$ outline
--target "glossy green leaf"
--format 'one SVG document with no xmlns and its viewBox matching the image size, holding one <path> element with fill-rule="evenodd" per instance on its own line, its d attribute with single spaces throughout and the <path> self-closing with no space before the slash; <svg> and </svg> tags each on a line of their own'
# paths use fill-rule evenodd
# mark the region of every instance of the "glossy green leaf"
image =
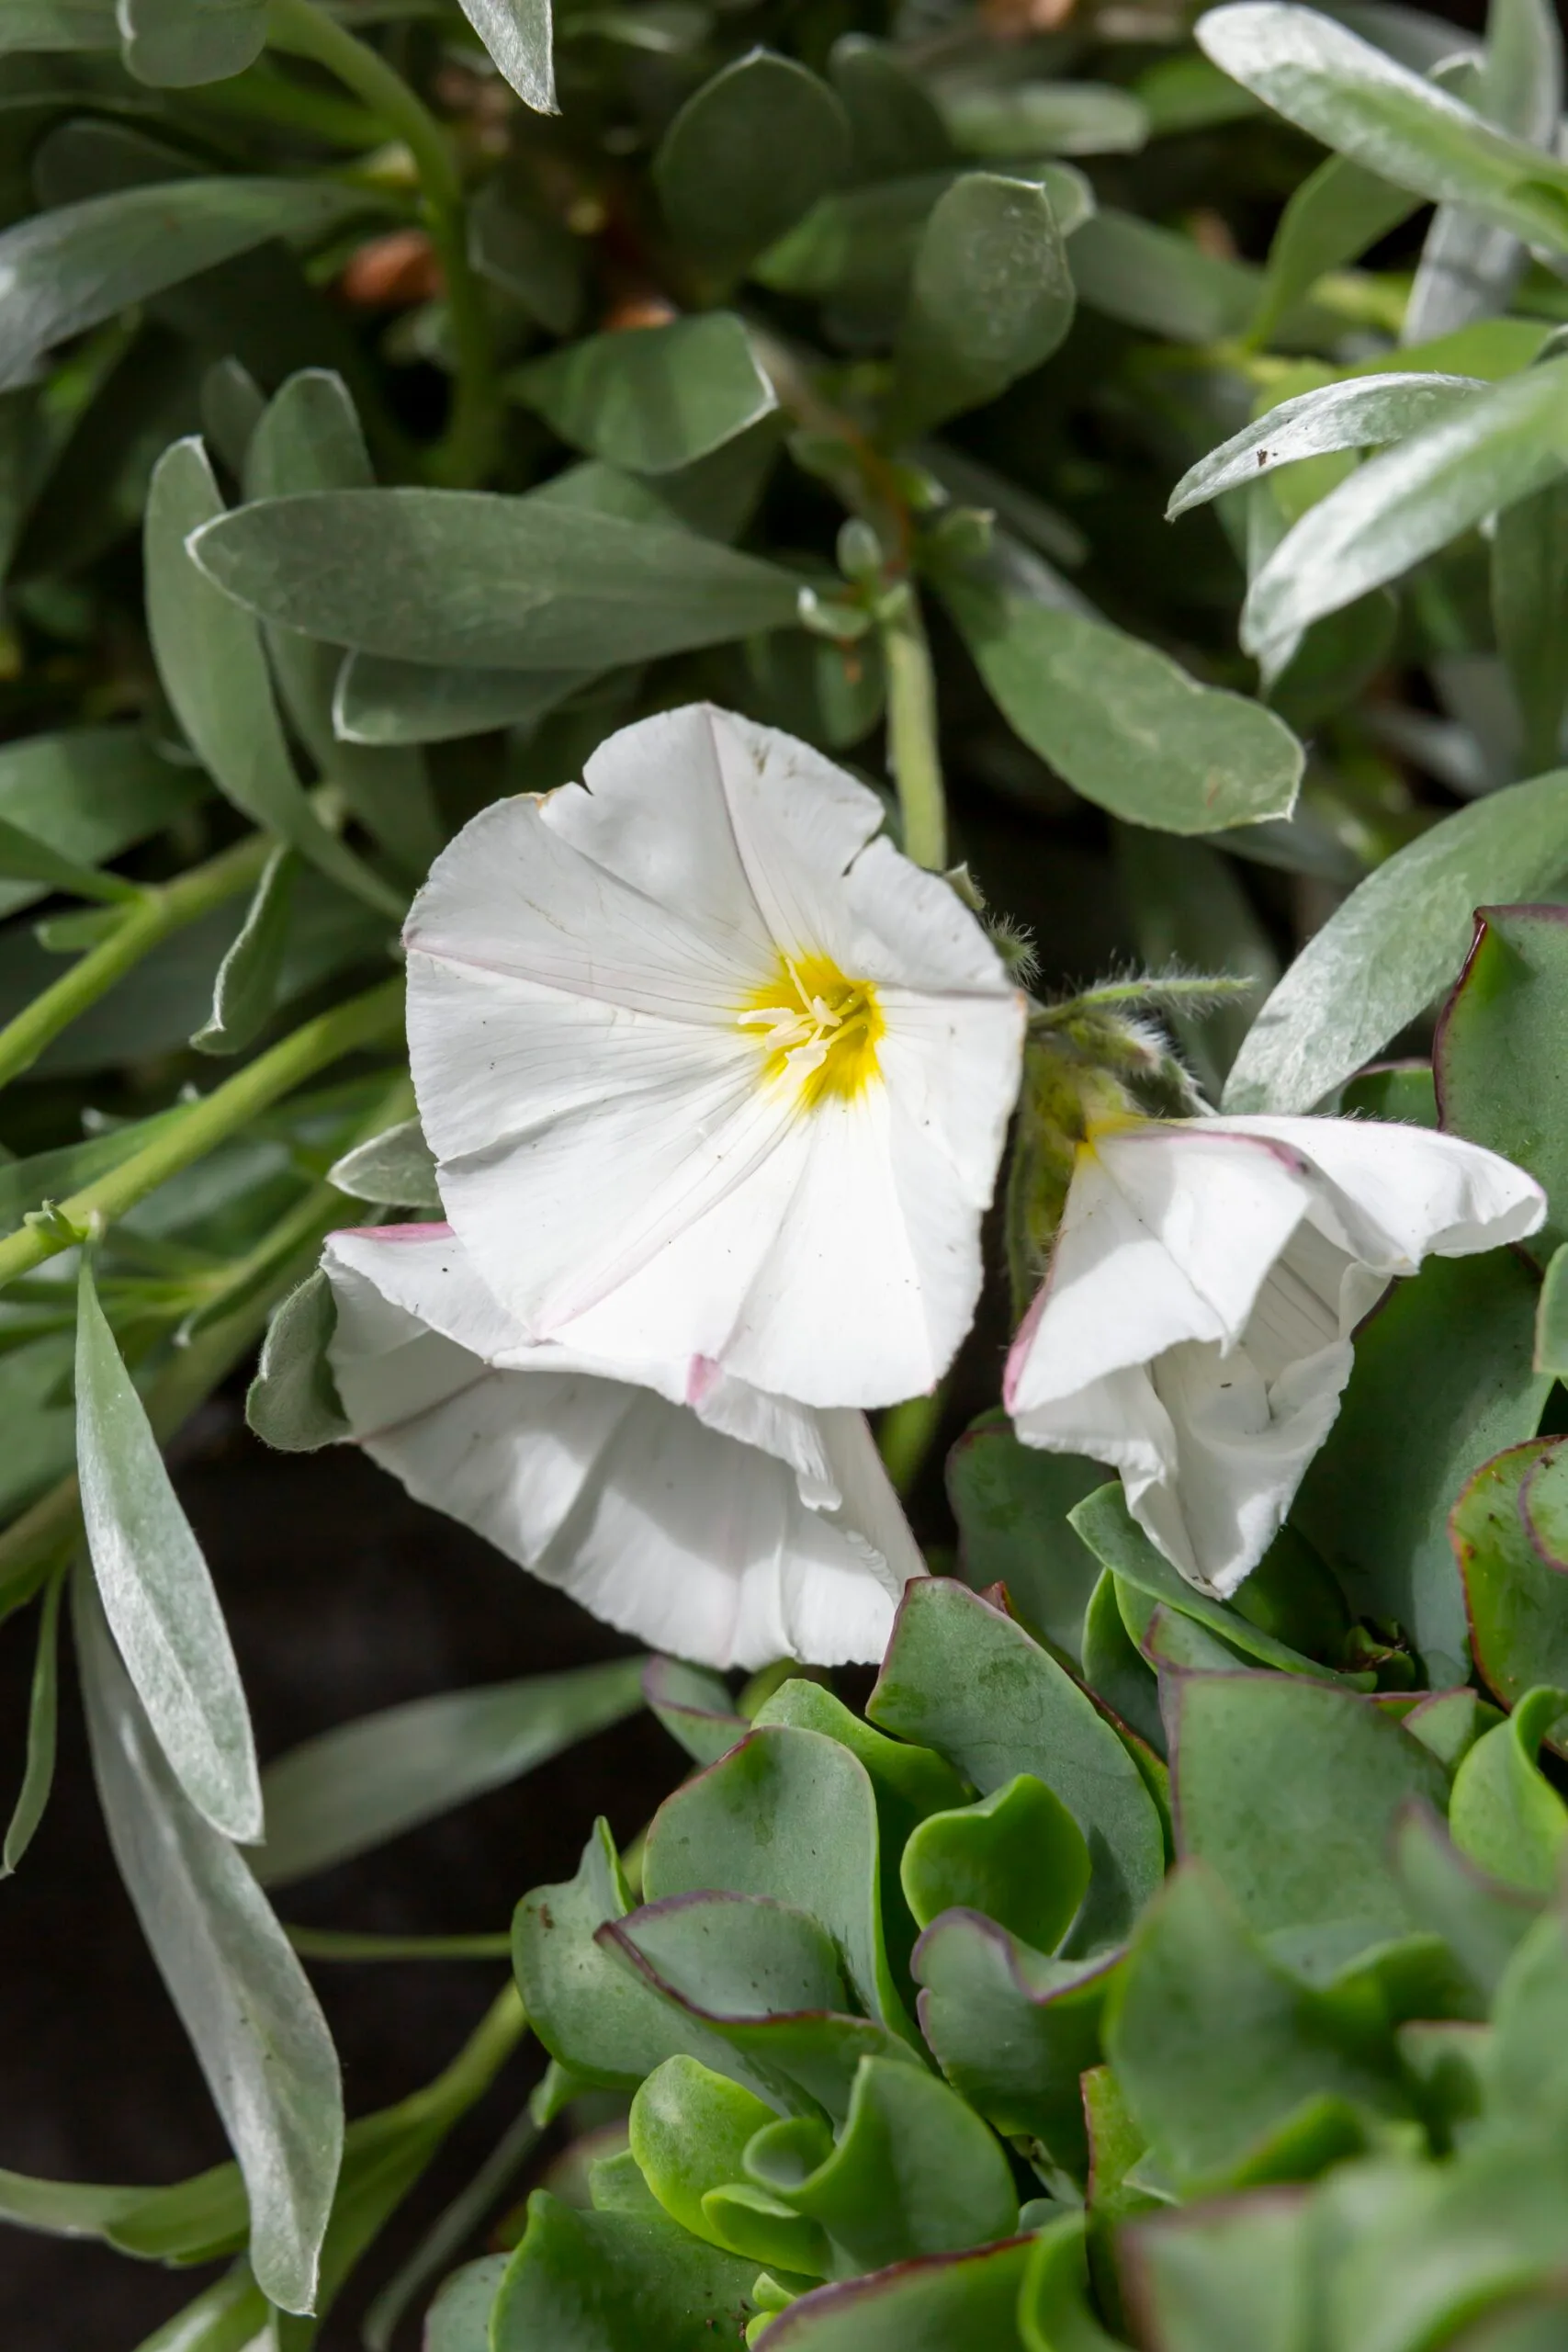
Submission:
<svg viewBox="0 0 1568 2352">
<path fill-rule="evenodd" d="M 1342 1114 L 1411 1125 L 1436 1130 L 1438 1119 L 1433 1074 L 1429 1062 L 1377 1064 L 1350 1080 L 1341 1091 L 1337 1107 Z"/>
<path fill-rule="evenodd" d="M 463 11 L 507 82 L 529 107 L 545 114 L 557 112 L 553 60 L 551 0 L 460 0 Z"/>
<path fill-rule="evenodd" d="M 403 660 L 548 671 L 636 661 L 794 623 L 798 586 L 792 574 L 688 534 L 544 502 L 438 491 L 398 490 L 289 497 L 222 515 L 195 537 L 198 567 L 235 601 L 265 618 L 329 640 Z"/>
<path fill-rule="evenodd" d="M 758 363 L 745 325 L 733 312 L 711 311 L 664 325 L 590 336 L 528 364 L 514 379 L 521 395 L 564 440 L 609 463 L 639 473 L 660 474 L 689 465 L 771 413 L 778 404 L 772 386 Z"/>
<path fill-rule="evenodd" d="M 225 794 L 245 815 L 279 836 L 330 878 L 397 921 L 403 910 L 402 899 L 324 828 L 311 809 L 293 767 L 273 695 L 258 630 L 252 619 L 215 588 L 186 550 L 190 535 L 224 510 L 206 454 L 197 441 L 186 438 L 166 450 L 154 472 L 149 494 L 144 539 L 149 628 L 162 682 L 191 746 Z"/>
<path fill-rule="evenodd" d="M 700 1765 L 713 1764 L 746 1734 L 750 1725 L 736 1711 L 728 1687 L 718 1675 L 677 1660 L 656 1657 L 643 1670 L 643 1692 L 646 1702 L 673 1739 Z"/>
<path fill-rule="evenodd" d="M 1568 1805 L 1546 1780 L 1535 1759 L 1540 1744 L 1568 1711 L 1568 1692 L 1548 1686 L 1532 1690 L 1518 1701 L 1508 1722 L 1483 1736 L 1461 1762 L 1455 1778 L 1449 1813 L 1450 1830 L 1457 1848 L 1502 1883 L 1531 1894 L 1551 1894 L 1558 1883 L 1562 1849 L 1568 1842 Z"/>
<path fill-rule="evenodd" d="M 747 1740 L 665 1801 L 648 1830 L 642 1883 L 650 1903 L 710 1888 L 791 1904 L 819 1920 L 842 1951 L 851 1986 L 867 2014 L 898 2031 L 910 2031 L 887 1967 L 878 1897 L 879 1825 L 871 1777 L 847 1747 L 818 1732 L 777 1724 L 757 1726 Z"/>
<path fill-rule="evenodd" d="M 1016 2311 L 1031 2248 L 1030 2240 L 1019 2237 L 997 2246 L 896 2266 L 879 2274 L 818 2289 L 795 2301 L 765 2332 L 771 2352 L 910 2352 L 951 2346 L 986 2346 L 986 2352 L 1022 2352 Z"/>
<path fill-rule="evenodd" d="M 1332 19 L 1285 0 L 1241 0 L 1211 11 L 1201 19 L 1198 37 L 1206 55 L 1292 122 L 1379 176 L 1431 199 L 1459 204 L 1530 242 L 1568 246 L 1568 169 L 1490 123 Z"/>
<path fill-rule="evenodd" d="M 998 2140 L 952 2088 L 921 2068 L 867 2057 L 856 2075 L 847 2119 L 829 2154 L 802 2177 L 797 2151 L 787 2147 L 773 2158 L 766 2133 L 748 2152 L 748 2169 L 753 2180 L 787 2206 L 821 2224 L 845 2267 L 863 2271 L 956 2251 L 1011 2235 L 1018 2222 L 1018 2199 L 1007 2160 Z"/>
<path fill-rule="evenodd" d="M 1057 1455 L 1021 1445 L 1000 1409 L 984 1415 L 960 1438 L 947 1459 L 947 1488 L 961 1538 L 959 1575 L 976 1592 L 1004 1583 L 1019 1615 L 1072 1658 L 1080 1657 L 1086 1610 L 1100 1566 L 1068 1521 L 1070 1508 L 1103 1483 L 1103 1467 L 1080 1457 Z"/>
<path fill-rule="evenodd" d="M 276 237 L 318 237 L 365 207 L 363 195 L 325 182 L 242 178 L 190 180 L 130 189 L 41 212 L 0 233 L 0 322 L 5 333 L 0 390 L 26 381 L 39 358 L 52 346 L 209 268 Z"/>
<path fill-rule="evenodd" d="M 688 98 L 668 129 L 652 162 L 653 180 L 676 243 L 717 277 L 732 277 L 784 233 L 822 196 L 848 176 L 852 130 L 842 105 L 832 90 L 797 62 L 755 49 L 714 74 Z"/>
<path fill-rule="evenodd" d="M 993 86 L 959 86 L 944 96 L 942 112 L 951 135 L 965 153 L 990 158 L 1046 154 L 1081 156 L 1137 152 L 1146 141 L 1149 125 L 1145 110 L 1133 93 L 1108 84 L 1025 79 Z"/>
<path fill-rule="evenodd" d="M 1568 387 L 1568 360 L 1551 361 L 1473 396 L 1367 462 L 1300 519 L 1251 582 L 1239 631 L 1246 649 L 1258 652 L 1286 640 L 1313 621 L 1397 577 L 1488 515 L 1544 489 L 1568 468 L 1568 427 L 1562 423 Z"/>
<path fill-rule="evenodd" d="M 1276 716 L 1244 696 L 1201 684 L 1158 650 L 1099 620 L 1010 593 L 976 578 L 947 578 L 941 586 L 986 684 L 1013 730 L 1077 791 L 1119 817 L 1165 831 L 1193 834 L 1290 814 L 1299 788 L 1303 754 L 1294 737 Z"/>
<path fill-rule="evenodd" d="M 188 1800 L 216 1829 L 252 1841 L 262 1834 L 262 1795 L 248 1710 L 221 1609 L 205 1559 L 179 1503 L 152 1429 L 97 1299 L 89 1255 L 84 1251 L 79 1277 L 75 1369 L 78 1460 L 83 1515 L 95 1577 L 107 1618 L 150 1724 Z"/>
<path fill-rule="evenodd" d="M 0 1877 L 9 1876 L 17 1869 L 40 1823 L 52 1785 L 56 1755 L 58 1711 L 58 1623 L 63 1578 L 56 1574 L 45 1586 L 41 1601 L 28 1720 L 26 1762 L 22 1783 L 0 1849 Z"/>
<path fill-rule="evenodd" d="M 1132 1758 L 1079 1686 L 1016 1623 L 955 1583 L 934 1579 L 908 1587 L 885 1665 L 866 1710 L 874 1723 L 942 1753 L 985 1793 L 1001 1787 L 1024 1771 L 1040 1779 L 1065 1803 L 1088 1842 L 1093 1877 L 1071 1940 L 1082 1951 L 1121 1939 L 1163 1873 L 1163 1846 L 1157 1815 Z"/>
<path fill-rule="evenodd" d="M 244 2352 L 274 2321 L 272 2309 L 255 2283 L 248 2264 L 242 2261 L 138 2346 L 137 2352 Z"/>
<path fill-rule="evenodd" d="M 1064 241 L 1045 190 L 1029 182 L 979 172 L 962 175 L 939 199 L 924 225 L 914 263 L 908 303 L 894 351 L 894 373 L 884 429 L 895 441 L 912 437 L 957 413 L 994 400 L 1015 379 L 1040 366 L 1062 342 L 1072 322 L 1075 297 Z"/>
<path fill-rule="evenodd" d="M 225 79 L 243 72 L 260 54 L 266 40 L 266 0 L 122 0 L 119 11 L 123 62 L 139 80 L 162 87 L 185 87 Z"/>
<path fill-rule="evenodd" d="M 774 2268 L 819 2276 L 827 2267 L 827 2244 L 812 2222 L 787 2211 L 767 2212 L 761 2199 L 750 2205 L 745 2197 L 744 2151 L 758 2132 L 778 2120 L 774 2110 L 749 2090 L 682 2055 L 668 2060 L 647 2078 L 633 2098 L 629 2118 L 630 2152 L 661 2208 L 676 2222 L 702 2240 Z M 727 2199 L 712 2194 L 740 2183 L 743 2196 Z"/>
<path fill-rule="evenodd" d="M 1404 2112 L 1393 2040 L 1385 2026 L 1380 2035 L 1356 2006 L 1303 1984 L 1265 1951 L 1213 1871 L 1190 1860 L 1173 1873 L 1140 1921 L 1113 1995 L 1107 2024 L 1107 2051 L 1137 2125 L 1186 2196 L 1295 2176 L 1295 2164 L 1330 2138 L 1353 2152 L 1362 2135 L 1359 2110 L 1380 2115 Z"/>
<path fill-rule="evenodd" d="M 854 175 L 860 180 L 874 183 L 941 167 L 953 158 L 953 148 L 940 110 L 917 74 L 890 44 L 851 32 L 836 40 L 829 57 L 829 77 L 850 119 Z"/>
<path fill-rule="evenodd" d="M 233 941 L 218 970 L 211 1015 L 190 1041 L 198 1051 L 218 1055 L 236 1054 L 254 1040 L 273 1012 L 286 954 L 294 877 L 299 861 L 293 851 L 280 847 L 270 855 Z"/>
<path fill-rule="evenodd" d="M 348 1437 L 349 1430 L 326 1355 L 336 1323 L 335 1309 L 328 1277 L 319 1268 L 283 1300 L 268 1326 L 255 1375 L 246 1395 L 246 1418 L 250 1427 L 265 1442 L 281 1451 L 308 1452 Z"/>
<path fill-rule="evenodd" d="M 95 867 L 170 824 L 202 797 L 203 786 L 190 772 L 162 757 L 138 728 L 105 725 L 33 735 L 0 746 L 0 819 L 73 865 Z M 35 882 L 9 876 L 0 879 L 0 913 L 10 913 L 40 899 L 53 884 L 47 876 Z"/>
<path fill-rule="evenodd" d="M 1100 2021 L 1116 1962 L 1104 1960 L 1071 1962 L 1044 1958 L 986 1917 L 955 1910 L 938 1918 L 919 1939 L 915 1961 L 922 2030 L 948 2081 L 1006 2137 L 1038 2140 L 1055 2163 L 1081 2177 L 1088 2154 L 1080 2077 L 1101 2056 Z"/>
<path fill-rule="evenodd" d="M 1464 404 L 1485 389 L 1482 379 L 1425 371 L 1347 379 L 1281 401 L 1219 446 L 1183 476 L 1172 492 L 1167 511 L 1169 520 L 1274 469 L 1331 451 L 1359 448 L 1396 441 Z"/>
<path fill-rule="evenodd" d="M 434 1158 L 416 1116 L 403 1121 L 349 1151 L 328 1170 L 328 1181 L 350 1196 L 366 1202 L 442 1211 Z"/>
<path fill-rule="evenodd" d="M 1461 978 L 1443 1011 L 1434 1047 L 1434 1071 L 1444 1127 L 1502 1154 L 1536 1178 L 1549 1196 L 1546 1223 L 1522 1246 L 1541 1263 L 1568 1236 L 1568 1139 L 1556 1111 L 1564 1075 L 1564 1025 L 1568 1021 L 1568 910 L 1559 907 L 1491 907 L 1478 910 L 1475 941 Z"/>
<path fill-rule="evenodd" d="M 1420 198 L 1341 155 L 1331 155 L 1292 190 L 1270 244 L 1261 300 L 1249 326 L 1249 340 L 1266 344 L 1286 314 L 1327 273 L 1351 262 L 1397 227 L 1418 208 Z"/>
<path fill-rule="evenodd" d="M 964 1808 L 931 1815 L 914 1830 L 904 1849 L 900 1868 L 904 1893 L 916 1922 L 923 1929 L 948 1908 L 962 1907 L 982 1913 L 1041 1952 L 1054 1951 L 1071 1925 L 1090 1881 L 1089 1848 L 1070 1812 L 1042 1781 L 1025 1773 Z"/>
<path fill-rule="evenodd" d="M 1551 1382 L 1532 1368 L 1535 1286 L 1529 1270 L 1514 1253 L 1497 1252 L 1478 1260 L 1431 1261 L 1414 1281 L 1400 1283 L 1358 1337 L 1355 1365 L 1333 1433 L 1304 1479 L 1293 1512 L 1295 1522 L 1336 1573 L 1355 1609 L 1403 1627 L 1425 1660 L 1435 1688 L 1463 1681 L 1468 1641 L 1462 1590 L 1449 1532 L 1449 1514 L 1468 1478 L 1485 1460 L 1535 1430 Z M 1407 1441 L 1412 1425 L 1422 1430 L 1419 1446 Z"/>
<path fill-rule="evenodd" d="M 633 1658 L 424 1698 L 362 1718 L 305 1742 L 268 1768 L 263 1784 L 266 1805 L 267 1840 L 254 1857 L 257 1874 L 264 1885 L 288 1883 L 367 1850 L 486 1790 L 501 1786 L 640 1707 L 641 1660 Z"/>
<path fill-rule="evenodd" d="M 1172 1770 L 1179 1851 L 1211 1864 L 1256 1932 L 1335 1928 L 1343 1939 L 1343 1955 L 1409 1930 L 1410 1914 L 1388 1862 L 1389 1838 L 1401 1805 L 1416 1797 L 1440 1806 L 1447 1801 L 1447 1776 L 1435 1758 L 1368 1700 L 1302 1677 L 1236 1673 L 1181 1676 L 1175 1683 Z"/>
<path fill-rule="evenodd" d="M 259 2285 L 284 2311 L 308 2311 L 315 2299 L 320 2252 L 338 2174 L 344 2130 L 339 2070 L 329 2032 L 301 1968 L 243 1860 L 193 1808 L 170 1773 L 118 1657 L 92 1587 L 77 1577 L 75 1623 L 96 1777 L 117 1861 L 170 1994 L 190 2037 L 244 2177 L 251 2211 L 250 2259 Z"/>
<path fill-rule="evenodd" d="M 531 729 L 598 676 L 592 670 L 521 671 L 444 667 L 360 652 L 348 654 L 339 666 L 333 705 L 334 726 L 343 744 L 378 747 L 438 742 L 503 728 Z"/>
<path fill-rule="evenodd" d="M 1493 535 L 1491 574 L 1493 615 L 1497 640 L 1517 702 L 1520 718 L 1518 768 L 1526 775 L 1551 766 L 1559 756 L 1568 684 L 1558 652 L 1568 628 L 1568 487 L 1560 481 L 1508 507 L 1497 516 Z"/>
<path fill-rule="evenodd" d="M 527 2229 L 505 2272 L 490 2317 L 490 2352 L 743 2352 L 742 2327 L 757 2265 L 703 2244 L 663 2217 L 577 2211 L 542 2189 L 529 2199 Z"/>
<path fill-rule="evenodd" d="M 337 650 L 297 632 L 276 628 L 267 632 L 267 653 L 286 710 L 323 778 L 338 785 L 349 809 L 406 873 L 423 877 L 445 838 L 421 755 L 406 748 L 367 747 L 342 741 L 335 729 L 335 697 L 342 661 Z M 341 377 L 326 369 L 309 369 L 291 375 L 267 406 L 248 443 L 243 479 L 249 500 L 373 487 L 374 476 L 354 401 Z"/>
<path fill-rule="evenodd" d="M 1224 1107 L 1238 1111 L 1307 1111 L 1385 1046 L 1459 975 L 1472 938 L 1475 906 L 1529 899 L 1568 871 L 1568 772 L 1560 771 L 1501 791 L 1447 818 L 1388 859 L 1357 888 L 1308 943 L 1258 1015 L 1226 1084 Z"/>
</svg>

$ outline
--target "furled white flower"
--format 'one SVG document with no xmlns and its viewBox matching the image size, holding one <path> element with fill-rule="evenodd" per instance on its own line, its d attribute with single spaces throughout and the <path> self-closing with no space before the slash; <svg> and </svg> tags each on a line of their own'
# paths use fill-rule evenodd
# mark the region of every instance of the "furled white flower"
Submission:
<svg viewBox="0 0 1568 2352">
<path fill-rule="evenodd" d="M 1130 1510 L 1160 1551 L 1198 1588 L 1228 1597 L 1257 1565 L 1283 1520 L 1309 1462 L 1327 1436 L 1352 1365 L 1351 1333 L 1396 1276 L 1412 1273 L 1426 1255 L 1462 1256 L 1521 1238 L 1540 1227 L 1546 1205 L 1540 1186 L 1508 1162 L 1473 1144 L 1414 1127 L 1319 1117 L 1218 1116 L 1173 1123 L 1108 1123 L 1080 1146 L 1048 1274 L 1010 1352 L 1004 1395 L 1020 1439 L 1038 1448 L 1085 1454 L 1120 1470 Z"/>
<path fill-rule="evenodd" d="M 877 832 L 877 797 L 800 742 L 705 706 L 642 720 L 608 740 L 587 763 L 585 784 L 484 809 L 437 860 L 407 925 L 412 1068 L 446 1210 L 480 1276 L 535 1340 L 555 1339 L 615 1362 L 699 1358 L 769 1392 L 823 1406 L 882 1404 L 931 1388 L 968 1328 L 980 1280 L 979 1235 L 1019 1079 L 1024 1004 L 978 924 L 942 879 L 916 868 Z"/>
<path fill-rule="evenodd" d="M 753 1667 L 786 1654 L 820 1665 L 880 1659 L 905 1581 L 925 1571 L 862 1415 L 844 1408 L 818 1412 L 761 1394 L 710 1366 L 688 1387 L 687 1366 L 670 1363 L 611 1368 L 577 1349 L 532 1343 L 478 1279 L 450 1227 L 425 1225 L 336 1233 L 322 1256 L 338 1313 L 329 1358 L 353 1435 L 418 1498 L 465 1522 L 545 1581 L 566 1589 L 596 1615 L 658 1647 L 707 1665 Z"/>
</svg>

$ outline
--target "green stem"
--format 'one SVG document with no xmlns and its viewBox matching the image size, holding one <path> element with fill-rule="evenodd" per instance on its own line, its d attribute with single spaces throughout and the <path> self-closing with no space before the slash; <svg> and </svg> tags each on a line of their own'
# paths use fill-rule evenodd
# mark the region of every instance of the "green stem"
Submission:
<svg viewBox="0 0 1568 2352">
<path fill-rule="evenodd" d="M 0 1239 L 0 1287 L 72 1244 L 72 1230 L 85 1234 L 96 1220 L 110 1224 L 152 1191 L 245 1126 L 260 1112 L 345 1054 L 381 1039 L 400 1023 L 404 985 L 400 975 L 307 1023 L 250 1063 L 149 1140 L 140 1152 L 58 1204 L 49 1222 L 26 1225 Z"/>
<path fill-rule="evenodd" d="M 468 256 L 466 200 L 452 146 L 443 128 L 403 78 L 374 50 L 308 0 L 270 0 L 269 38 L 276 48 L 310 59 L 333 74 L 407 146 L 420 178 L 431 237 L 442 266 L 457 360 L 454 401 L 446 435 L 430 460 L 436 479 L 456 487 L 482 481 L 496 455 L 501 420 L 499 384 L 490 315 L 484 290 Z"/>
<path fill-rule="evenodd" d="M 938 743 L 938 719 L 934 673 L 917 594 L 911 583 L 881 622 L 880 635 L 886 676 L 889 756 L 899 803 L 905 853 L 916 865 L 941 872 L 947 865 L 945 801 Z"/>
<path fill-rule="evenodd" d="M 294 1949 L 301 1957 L 321 1961 L 363 1962 L 435 1960 L 492 1960 L 508 1958 L 512 1942 L 508 1933 L 457 1935 L 403 1936 L 310 1928 L 288 1925 L 286 1931 Z"/>
<path fill-rule="evenodd" d="M 29 1068 L 50 1043 L 167 937 L 255 884 L 274 842 L 259 832 L 169 883 L 145 889 L 112 931 L 0 1030 L 0 1087 Z"/>
<path fill-rule="evenodd" d="M 876 1442 L 891 1484 L 901 1498 L 908 1496 L 922 1468 L 938 1432 L 947 1396 L 944 1385 L 929 1395 L 918 1396 L 884 1411 L 876 1428 Z"/>
<path fill-rule="evenodd" d="M 332 93 L 287 77 L 263 59 L 243 74 L 223 82 L 208 84 L 179 93 L 185 107 L 210 109 L 238 119 L 262 122 L 360 153 L 374 148 L 383 134 L 380 117 Z"/>
</svg>

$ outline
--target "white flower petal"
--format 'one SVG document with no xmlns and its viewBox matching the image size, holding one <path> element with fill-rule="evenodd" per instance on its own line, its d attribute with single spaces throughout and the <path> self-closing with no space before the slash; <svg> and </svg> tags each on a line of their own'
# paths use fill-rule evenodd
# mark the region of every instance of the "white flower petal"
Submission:
<svg viewBox="0 0 1568 2352">
<path fill-rule="evenodd" d="M 1309 1161 L 1329 1188 L 1327 1229 L 1366 1264 L 1390 1275 L 1411 1272 L 1427 1254 L 1462 1256 L 1524 1238 L 1540 1228 L 1545 1216 L 1545 1197 L 1536 1181 L 1499 1156 L 1464 1139 L 1408 1125 L 1356 1119 L 1251 1115 L 1223 1120 L 1226 1132 L 1274 1139 Z"/>
<path fill-rule="evenodd" d="M 1219 1335 L 1231 1340 L 1240 1334 L 1268 1271 L 1308 1209 L 1314 1195 L 1310 1171 L 1303 1156 L 1276 1139 L 1235 1134 L 1197 1123 L 1131 1125 L 1095 1134 L 1091 1146 L 1142 1226 L 1154 1237 L 1219 1321 Z"/>
<path fill-rule="evenodd" d="M 636 1637 L 710 1665 L 753 1667 L 787 1652 L 823 1665 L 880 1658 L 904 1580 L 924 1569 L 859 1414 L 818 1418 L 769 1398 L 753 1400 L 753 1424 L 770 1449 L 728 1437 L 667 1396 L 600 1374 L 573 1351 L 519 1341 L 516 1323 L 489 1296 L 448 1228 L 425 1227 L 335 1234 L 322 1255 L 339 1311 L 331 1359 L 345 1410 L 358 1441 L 415 1496 L 474 1528 L 512 1558 Z M 706 1401 L 740 1419 L 747 1402 L 738 1382 L 719 1381 Z M 502 1346 L 515 1369 L 489 1363 L 453 1334 Z M 833 1509 L 811 1509 L 795 1461 Z M 673 1368 L 652 1367 L 667 1386 Z"/>
</svg>

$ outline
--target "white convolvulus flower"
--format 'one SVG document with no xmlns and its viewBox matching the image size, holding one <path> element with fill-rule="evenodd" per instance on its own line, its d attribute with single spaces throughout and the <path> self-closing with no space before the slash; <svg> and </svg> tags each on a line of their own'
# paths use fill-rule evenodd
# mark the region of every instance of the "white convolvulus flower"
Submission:
<svg viewBox="0 0 1568 2352">
<path fill-rule="evenodd" d="M 424 1131 L 437 1158 L 442 1201 L 479 1273 L 535 1340 L 555 1339 L 614 1362 L 697 1358 L 767 1391 L 821 1406 L 886 1404 L 932 1387 L 967 1329 L 980 1283 L 979 1235 L 1018 1083 L 1025 1004 L 977 922 L 943 880 L 913 865 L 876 832 L 884 811 L 875 795 L 801 742 L 706 706 L 641 720 L 600 746 L 579 785 L 485 808 L 441 854 L 407 926 L 411 1059 Z"/>
<path fill-rule="evenodd" d="M 516 1321 L 479 1282 L 450 1227 L 428 1224 L 336 1233 L 322 1255 L 338 1315 L 329 1357 L 353 1436 L 415 1497 L 468 1525 L 543 1580 L 565 1589 L 593 1613 L 652 1645 L 710 1666 L 752 1668 L 784 1655 L 823 1665 L 880 1659 L 905 1582 L 924 1569 L 863 1416 L 846 1408 L 818 1411 L 762 1395 L 716 1372 L 687 1388 L 688 1368 L 680 1362 L 611 1368 L 578 1349 L 528 1342 Z"/>
<path fill-rule="evenodd" d="M 1080 1145 L 1046 1280 L 1013 1344 L 1004 1392 L 1018 1436 L 1028 1445 L 1085 1454 L 1120 1471 L 1131 1512 L 1165 1556 L 1195 1586 L 1223 1597 L 1231 1595 L 1263 1556 L 1335 1418 L 1352 1364 L 1352 1331 L 1397 1276 L 1412 1274 L 1426 1255 L 1463 1256 L 1529 1236 L 1543 1222 L 1545 1197 L 1532 1179 L 1483 1148 L 1416 1127 L 1329 1117 L 1214 1116 L 1176 1122 L 1108 1121 Z"/>
</svg>

